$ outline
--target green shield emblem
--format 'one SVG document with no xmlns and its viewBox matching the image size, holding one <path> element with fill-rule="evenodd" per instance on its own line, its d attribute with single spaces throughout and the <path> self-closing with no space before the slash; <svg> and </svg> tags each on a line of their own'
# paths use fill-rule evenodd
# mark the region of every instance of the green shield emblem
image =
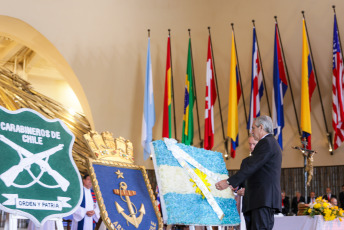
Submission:
<svg viewBox="0 0 344 230">
<path fill-rule="evenodd" d="M 49 120 L 34 110 L 28 109 L 20 109 L 16 111 L 10 111 L 0 106 L 0 208 L 6 212 L 13 213 L 24 216 L 32 220 L 36 226 L 39 226 L 51 218 L 71 215 L 81 203 L 82 195 L 82 185 L 80 177 L 72 156 L 72 149 L 74 141 L 74 136 L 62 121 L 58 119 Z"/>
</svg>

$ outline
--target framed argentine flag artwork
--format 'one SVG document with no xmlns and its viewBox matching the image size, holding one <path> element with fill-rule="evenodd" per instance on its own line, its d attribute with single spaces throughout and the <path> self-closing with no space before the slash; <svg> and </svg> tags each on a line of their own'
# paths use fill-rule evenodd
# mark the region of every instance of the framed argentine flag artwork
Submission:
<svg viewBox="0 0 344 230">
<path fill-rule="evenodd" d="M 228 172 L 221 153 L 185 145 L 180 143 L 173 139 L 166 139 L 155 141 L 151 143 L 152 156 L 159 188 L 163 218 L 165 224 L 172 224 L 214 226 L 234 226 L 240 224 L 240 218 L 238 213 L 234 194 L 229 188 L 224 190 L 220 191 L 215 188 L 215 183 L 221 180 L 228 178 Z"/>
</svg>

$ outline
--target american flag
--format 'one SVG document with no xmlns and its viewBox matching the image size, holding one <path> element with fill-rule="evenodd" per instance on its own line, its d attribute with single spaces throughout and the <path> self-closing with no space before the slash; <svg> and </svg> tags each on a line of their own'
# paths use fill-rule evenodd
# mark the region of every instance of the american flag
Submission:
<svg viewBox="0 0 344 230">
<path fill-rule="evenodd" d="M 343 79 L 343 61 L 340 44 L 339 38 L 339 34 L 337 25 L 336 14 L 334 17 L 334 23 L 333 46 L 333 68 L 332 97 L 333 101 L 332 106 L 333 104 L 332 119 L 332 124 L 334 131 L 334 149 L 336 149 L 341 145 L 344 140 L 344 99 L 344 95 L 343 90 L 344 86 Z"/>
<path fill-rule="evenodd" d="M 260 102 L 261 98 L 263 95 L 264 88 L 263 83 L 263 78 L 261 68 L 261 64 L 259 58 L 259 53 L 257 41 L 256 36 L 256 31 L 254 26 L 253 28 L 253 38 L 252 59 L 252 74 L 251 91 L 250 102 L 249 121 L 248 119 L 247 129 L 251 132 L 253 121 L 253 119 L 259 116 L 260 116 Z"/>
</svg>

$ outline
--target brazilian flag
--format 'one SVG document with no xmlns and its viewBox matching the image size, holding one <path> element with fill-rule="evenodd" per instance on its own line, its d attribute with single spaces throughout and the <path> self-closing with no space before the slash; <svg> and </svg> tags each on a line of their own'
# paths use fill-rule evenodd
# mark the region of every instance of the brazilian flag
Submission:
<svg viewBox="0 0 344 230">
<path fill-rule="evenodd" d="M 191 38 L 189 38 L 188 52 L 187 65 L 186 75 L 185 86 L 184 107 L 183 125 L 182 142 L 183 143 L 187 145 L 192 145 L 193 143 L 194 130 L 193 119 L 194 94 L 193 87 L 193 64 L 192 60 L 191 43 Z"/>
</svg>

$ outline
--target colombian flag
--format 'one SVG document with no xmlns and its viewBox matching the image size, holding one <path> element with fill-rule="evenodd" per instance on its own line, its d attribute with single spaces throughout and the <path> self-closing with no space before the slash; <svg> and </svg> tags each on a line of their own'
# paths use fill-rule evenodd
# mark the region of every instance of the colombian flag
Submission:
<svg viewBox="0 0 344 230">
<path fill-rule="evenodd" d="M 194 103 L 193 82 L 193 66 L 192 62 L 191 45 L 191 38 L 189 38 L 187 65 L 187 67 L 185 85 L 184 107 L 183 125 L 182 142 L 183 143 L 187 145 L 192 145 L 193 143 L 194 128 L 193 125 L 193 107 Z"/>
<path fill-rule="evenodd" d="M 228 117 L 228 123 L 227 134 L 231 141 L 231 157 L 234 158 L 235 156 L 235 152 L 236 148 L 238 145 L 238 130 L 239 132 L 238 123 L 238 105 L 241 94 L 241 90 L 240 86 L 238 68 L 237 61 L 236 57 L 237 57 L 235 46 L 235 40 L 234 33 L 232 30 L 232 37 L 231 58 L 230 73 L 229 94 Z"/>
<path fill-rule="evenodd" d="M 313 66 L 309 50 L 308 44 L 308 40 L 306 32 L 305 24 L 305 20 L 303 18 L 303 36 L 302 59 L 302 63 L 301 86 L 301 121 L 302 139 L 306 138 L 308 143 L 307 149 L 311 149 L 311 117 L 310 113 L 311 109 L 311 98 L 316 86 Z"/>
<path fill-rule="evenodd" d="M 172 92 L 171 65 L 171 53 L 170 36 L 168 37 L 167 48 L 167 57 L 166 66 L 165 87 L 164 99 L 163 116 L 163 126 L 162 137 L 171 138 L 172 138 L 172 130 L 171 101 Z"/>
</svg>

